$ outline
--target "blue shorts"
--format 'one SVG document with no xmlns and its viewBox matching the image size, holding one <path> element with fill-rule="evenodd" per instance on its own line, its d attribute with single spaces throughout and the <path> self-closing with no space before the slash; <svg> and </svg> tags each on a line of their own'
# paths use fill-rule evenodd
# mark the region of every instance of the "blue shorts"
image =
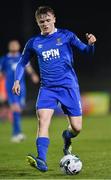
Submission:
<svg viewBox="0 0 111 180">
<path fill-rule="evenodd" d="M 82 114 L 82 110 L 80 94 L 79 88 L 74 88 L 76 89 L 71 88 L 67 88 L 61 87 L 51 88 L 41 87 L 39 91 L 38 97 L 36 103 L 36 109 L 56 109 L 59 102 L 61 105 L 61 107 L 64 113 L 65 114 L 69 116 L 81 116 Z"/>
<path fill-rule="evenodd" d="M 13 95 L 12 88 L 11 86 L 7 86 L 7 89 L 8 101 L 10 105 L 15 104 L 15 103 L 20 105 L 21 108 L 24 108 L 25 106 L 26 92 L 26 90 L 25 85 L 22 85 L 21 87 L 21 91 L 19 96 L 14 94 Z"/>
</svg>

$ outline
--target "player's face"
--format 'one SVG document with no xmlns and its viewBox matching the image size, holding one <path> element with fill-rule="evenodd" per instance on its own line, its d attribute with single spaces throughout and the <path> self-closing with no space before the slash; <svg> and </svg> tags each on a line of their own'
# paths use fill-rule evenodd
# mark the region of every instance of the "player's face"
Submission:
<svg viewBox="0 0 111 180">
<path fill-rule="evenodd" d="M 14 53 L 19 52 L 20 48 L 20 45 L 18 41 L 15 40 L 10 42 L 9 43 L 8 47 L 9 51 L 9 52 Z"/>
<path fill-rule="evenodd" d="M 44 34 L 45 35 L 53 33 L 55 28 L 55 16 L 49 12 L 46 14 L 42 14 L 38 17 L 36 18 L 37 22 L 38 25 L 43 35 Z"/>
</svg>

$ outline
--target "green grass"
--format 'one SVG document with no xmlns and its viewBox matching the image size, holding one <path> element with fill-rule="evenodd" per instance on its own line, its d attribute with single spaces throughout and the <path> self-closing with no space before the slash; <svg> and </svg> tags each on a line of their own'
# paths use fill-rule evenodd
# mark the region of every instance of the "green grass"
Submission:
<svg viewBox="0 0 111 180">
<path fill-rule="evenodd" d="M 93 117 L 83 117 L 83 129 L 79 136 L 74 139 L 72 144 L 74 153 L 79 156 L 83 163 L 83 167 L 81 172 L 77 175 L 73 176 L 65 175 L 60 171 L 59 164 L 60 159 L 63 157 L 62 146 L 63 148 L 63 142 L 61 137 L 62 131 L 67 126 L 67 122 L 64 117 L 53 117 L 52 123 L 50 127 L 50 140 L 51 140 L 47 157 L 49 170 L 48 172 L 42 173 L 35 169 L 29 166 L 26 161 L 26 156 L 28 153 L 32 153 L 36 154 L 35 140 L 36 134 L 36 117 L 23 117 L 23 129 L 27 137 L 26 141 L 19 144 L 14 144 L 10 142 L 11 130 L 11 125 L 8 121 L 4 123 L 0 122 L 0 179 L 111 179 L 111 116 Z"/>
</svg>

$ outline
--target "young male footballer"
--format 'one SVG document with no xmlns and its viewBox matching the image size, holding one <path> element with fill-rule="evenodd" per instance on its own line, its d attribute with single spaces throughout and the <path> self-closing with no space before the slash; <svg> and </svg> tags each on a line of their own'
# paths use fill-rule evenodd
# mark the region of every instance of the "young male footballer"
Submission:
<svg viewBox="0 0 111 180">
<path fill-rule="evenodd" d="M 68 129 L 64 130 L 62 135 L 64 140 L 64 146 L 63 150 L 64 154 L 68 154 L 72 152 L 70 152 L 71 139 L 77 136 L 80 132 L 82 128 L 82 112 L 80 95 L 78 82 L 77 77 L 72 65 L 74 63 L 73 52 L 72 48 L 73 46 L 79 49 L 80 51 L 88 53 L 94 53 L 94 44 L 96 41 L 96 37 L 92 34 L 87 34 L 86 37 L 88 41 L 88 44 L 83 43 L 74 33 L 66 29 L 60 29 L 55 27 L 56 17 L 53 9 L 47 6 L 42 6 L 37 9 L 35 13 L 35 17 L 38 25 L 40 29 L 41 33 L 35 37 L 33 37 L 27 42 L 21 58 L 18 64 L 16 69 L 15 80 L 13 88 L 13 92 L 19 95 L 20 91 L 20 83 L 24 70 L 25 66 L 29 61 L 33 53 L 37 54 L 37 58 L 39 65 L 40 70 L 41 86 L 38 95 L 36 106 L 36 110 L 39 122 L 39 126 L 37 132 L 36 144 L 37 150 L 37 156 L 30 154 L 27 157 L 30 164 L 32 166 L 43 172 L 48 170 L 47 162 L 46 158 L 49 144 L 50 144 L 49 134 L 48 130 L 50 125 L 52 116 L 56 107 L 59 102 L 64 112 L 67 116 L 69 120 L 70 125 L 69 125 Z"/>
</svg>

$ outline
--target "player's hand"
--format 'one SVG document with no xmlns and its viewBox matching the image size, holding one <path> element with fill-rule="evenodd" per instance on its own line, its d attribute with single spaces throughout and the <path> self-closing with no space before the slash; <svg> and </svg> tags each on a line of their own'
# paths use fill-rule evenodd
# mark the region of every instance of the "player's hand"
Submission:
<svg viewBox="0 0 111 180">
<path fill-rule="evenodd" d="M 14 83 L 12 90 L 14 94 L 19 95 L 20 95 L 20 84 L 18 80 L 17 79 Z"/>
<path fill-rule="evenodd" d="M 93 45 L 96 41 L 96 37 L 92 34 L 90 34 L 86 33 L 86 39 L 88 40 L 88 44 L 91 45 Z"/>
</svg>

